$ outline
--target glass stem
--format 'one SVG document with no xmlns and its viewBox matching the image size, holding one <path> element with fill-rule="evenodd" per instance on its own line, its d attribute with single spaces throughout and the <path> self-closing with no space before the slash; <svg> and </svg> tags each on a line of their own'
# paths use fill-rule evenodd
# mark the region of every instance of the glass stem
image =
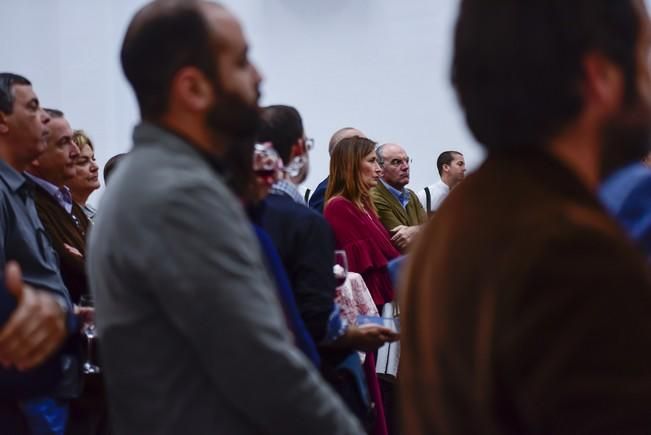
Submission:
<svg viewBox="0 0 651 435">
<path fill-rule="evenodd" d="M 87 356 L 86 360 L 89 365 L 93 362 L 91 362 L 92 354 L 92 338 L 88 336 L 87 337 L 87 341 L 88 347 Z"/>
</svg>

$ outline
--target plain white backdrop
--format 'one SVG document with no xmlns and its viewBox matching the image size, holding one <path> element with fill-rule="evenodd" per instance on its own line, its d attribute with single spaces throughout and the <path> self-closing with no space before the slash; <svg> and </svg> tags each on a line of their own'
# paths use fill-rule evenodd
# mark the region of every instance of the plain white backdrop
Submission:
<svg viewBox="0 0 651 435">
<path fill-rule="evenodd" d="M 378 142 L 396 142 L 402 144 L 413 159 L 410 188 L 417 190 L 438 179 L 435 169 L 435 159 L 443 150 L 454 149 L 464 152 L 470 170 L 480 164 L 484 153 L 468 133 L 449 81 L 452 35 L 458 0 L 227 0 L 222 2 L 240 18 L 251 47 L 251 57 L 264 75 L 262 104 L 291 104 L 301 112 L 308 136 L 316 138 L 316 147 L 311 156 L 311 173 L 305 185 L 312 188 L 328 173 L 327 143 L 333 131 L 344 126 L 356 126 Z M 44 106 L 63 109 L 74 128 L 84 128 L 94 140 L 100 168 L 113 154 L 130 150 L 132 129 L 138 118 L 135 100 L 122 74 L 118 57 L 122 38 L 132 14 L 147 1 L 141 0 L 2 0 L 3 5 L 0 23 L 5 38 L 0 39 L 1 70 L 22 73 L 32 81 Z M 90 198 L 96 204 L 101 191 Z"/>
</svg>

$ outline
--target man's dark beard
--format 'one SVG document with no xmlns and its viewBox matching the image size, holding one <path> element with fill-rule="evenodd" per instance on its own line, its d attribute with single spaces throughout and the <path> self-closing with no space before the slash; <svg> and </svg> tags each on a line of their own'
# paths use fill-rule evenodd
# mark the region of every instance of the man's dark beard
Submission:
<svg viewBox="0 0 651 435">
<path fill-rule="evenodd" d="M 651 107 L 641 99 L 638 93 L 633 101 L 629 103 L 604 127 L 603 135 L 600 177 L 603 180 L 618 169 L 635 161 L 641 161 L 651 149 Z"/>
<path fill-rule="evenodd" d="M 255 196 L 255 178 L 252 165 L 253 149 L 260 119 L 260 111 L 258 107 L 249 105 L 236 96 L 231 94 L 221 93 L 218 97 L 218 102 L 207 115 L 206 120 L 207 124 L 212 131 L 225 142 L 225 149 L 220 157 L 225 173 L 226 182 L 236 195 L 246 202 L 252 201 Z"/>
</svg>

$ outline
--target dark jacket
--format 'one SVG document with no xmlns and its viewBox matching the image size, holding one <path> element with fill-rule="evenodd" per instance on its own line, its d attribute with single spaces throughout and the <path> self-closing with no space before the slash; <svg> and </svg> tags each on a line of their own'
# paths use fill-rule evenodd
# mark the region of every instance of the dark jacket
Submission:
<svg viewBox="0 0 651 435">
<path fill-rule="evenodd" d="M 59 257 L 61 274 L 64 282 L 74 303 L 78 303 L 81 295 L 88 294 L 88 286 L 85 269 L 85 238 L 89 225 L 89 221 L 82 208 L 73 202 L 72 215 L 67 212 L 47 191 L 35 184 L 35 201 L 37 212 L 46 232 L 50 238 L 53 246 Z M 81 253 L 82 257 L 72 254 L 65 248 L 64 243 L 76 248 Z"/>
<path fill-rule="evenodd" d="M 512 155 L 494 155 L 453 191 L 431 221 L 414 249 L 402 306 L 402 333 L 401 377 L 405 432 L 413 435 L 437 433 L 454 434 L 556 434 L 648 434 L 651 423 L 651 320 L 651 287 L 645 260 L 572 171 L 541 151 Z"/>
<path fill-rule="evenodd" d="M 266 198 L 261 221 L 263 227 L 271 237 L 277 249 L 290 281 L 300 313 L 315 341 L 319 343 L 324 337 L 328 320 L 333 308 L 336 284 L 332 269 L 334 261 L 334 252 L 335 248 L 334 237 L 328 224 L 322 216 L 309 208 L 293 201 L 289 196 L 282 194 L 272 194 Z"/>
<path fill-rule="evenodd" d="M 319 213 L 323 213 L 324 207 L 325 195 L 328 185 L 329 177 L 326 177 L 317 187 L 314 191 L 309 200 L 309 207 L 319 212 Z"/>
</svg>

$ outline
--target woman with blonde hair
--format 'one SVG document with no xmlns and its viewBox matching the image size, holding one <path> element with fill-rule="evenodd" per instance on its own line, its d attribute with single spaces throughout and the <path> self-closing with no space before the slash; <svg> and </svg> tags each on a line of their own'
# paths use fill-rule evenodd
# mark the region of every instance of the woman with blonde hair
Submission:
<svg viewBox="0 0 651 435">
<path fill-rule="evenodd" d="M 335 234 L 337 249 L 344 249 L 347 255 L 349 270 L 361 274 L 380 312 L 383 305 L 394 300 L 394 289 L 387 266 L 388 262 L 400 255 L 391 242 L 389 234 L 379 219 L 370 196 L 370 191 L 379 182 L 381 171 L 375 152 L 375 142 L 358 136 L 341 140 L 334 149 L 330 160 L 330 179 L 326 193 L 326 205 L 324 211 L 324 216 L 331 226 Z"/>
<path fill-rule="evenodd" d="M 87 201 L 91 193 L 100 187 L 100 183 L 98 177 L 98 166 L 95 160 L 93 143 L 86 133 L 82 130 L 74 130 L 72 140 L 78 146 L 80 153 L 75 163 L 76 167 L 76 175 L 66 183 L 72 194 L 73 200 L 81 207 L 91 221 L 94 217 L 96 212 L 95 208 L 88 204 Z"/>
</svg>

